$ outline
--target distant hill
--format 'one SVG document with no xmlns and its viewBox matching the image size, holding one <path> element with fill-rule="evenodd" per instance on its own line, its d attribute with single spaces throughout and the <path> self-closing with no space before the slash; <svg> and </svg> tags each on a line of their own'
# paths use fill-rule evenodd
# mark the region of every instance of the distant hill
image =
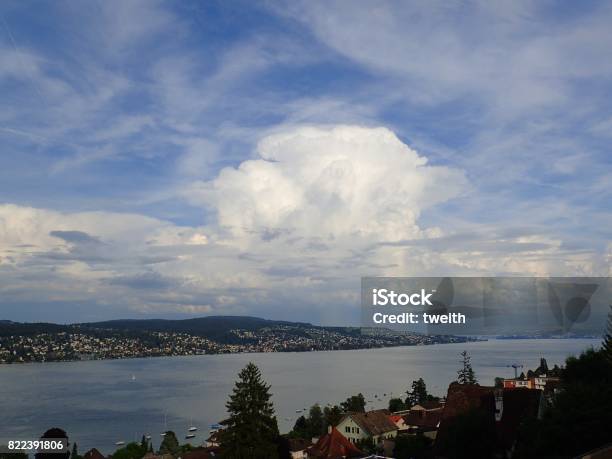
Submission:
<svg viewBox="0 0 612 459">
<path fill-rule="evenodd" d="M 126 319 L 63 325 L 51 323 L 22 323 L 5 320 L 0 321 L 0 337 L 17 335 L 26 336 L 48 333 L 74 332 L 78 329 L 82 332 L 98 334 L 103 330 L 111 330 L 119 332 L 125 335 L 134 335 L 146 332 L 163 332 L 182 333 L 204 337 L 217 341 L 226 343 L 235 342 L 237 338 L 229 331 L 239 329 L 249 331 L 255 331 L 265 328 L 276 328 L 280 326 L 290 327 L 295 333 L 303 329 L 318 329 L 341 330 L 334 327 L 320 327 L 307 323 L 269 320 L 257 317 L 243 316 L 210 316 L 198 318 L 177 320 L 155 319 Z"/>
<path fill-rule="evenodd" d="M 130 319 L 74 324 L 82 328 L 110 329 L 128 331 L 150 331 L 184 333 L 205 337 L 223 342 L 227 341 L 229 330 L 240 329 L 250 331 L 254 331 L 269 327 L 287 326 L 297 328 L 320 328 L 307 323 L 300 323 L 284 321 L 267 320 L 262 318 L 246 316 L 210 316 L 198 318 L 177 320 L 155 319 Z"/>
<path fill-rule="evenodd" d="M 5 320 L 1 320 L 0 323 L 0 337 L 5 336 L 21 335 L 22 336 L 30 336 L 45 333 L 58 333 L 72 331 L 73 327 L 66 325 L 62 325 L 50 323 L 22 323 Z"/>
</svg>

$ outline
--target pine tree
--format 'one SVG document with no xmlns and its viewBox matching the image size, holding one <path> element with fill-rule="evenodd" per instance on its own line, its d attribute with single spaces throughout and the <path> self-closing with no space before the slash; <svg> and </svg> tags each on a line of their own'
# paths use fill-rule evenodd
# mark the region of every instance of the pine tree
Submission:
<svg viewBox="0 0 612 459">
<path fill-rule="evenodd" d="M 76 441 L 73 445 L 72 452 L 70 458 L 71 459 L 78 459 L 78 449 Z"/>
<path fill-rule="evenodd" d="M 239 378 L 226 405 L 230 418 L 226 421 L 227 427 L 221 433 L 222 454 L 223 458 L 240 459 L 272 459 L 278 457 L 276 442 L 279 436 L 278 426 L 269 392 L 270 387 L 262 379 L 260 371 L 256 365 L 249 363 L 239 374 Z"/>
<path fill-rule="evenodd" d="M 428 395 L 426 385 L 422 377 L 412 382 L 411 391 L 407 392 L 408 396 L 406 402 L 410 407 L 424 402 L 428 399 Z"/>
<path fill-rule="evenodd" d="M 462 359 L 462 368 L 457 372 L 458 374 L 457 382 L 460 384 L 476 384 L 477 380 L 474 372 L 471 365 L 471 358 L 465 350 L 461 353 Z"/>
<path fill-rule="evenodd" d="M 602 351 L 609 363 L 612 363 L 612 305 L 610 305 L 611 310 L 608 315 L 606 331 L 602 345 Z"/>
<path fill-rule="evenodd" d="M 310 430 L 310 437 L 317 437 L 324 433 L 325 429 L 325 422 L 323 412 L 317 403 L 310 408 L 309 413 L 308 422 Z"/>
</svg>

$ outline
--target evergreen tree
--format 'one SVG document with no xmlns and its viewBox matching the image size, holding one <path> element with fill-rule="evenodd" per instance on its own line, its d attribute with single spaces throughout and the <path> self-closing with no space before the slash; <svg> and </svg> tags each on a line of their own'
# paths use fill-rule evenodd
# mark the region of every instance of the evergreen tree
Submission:
<svg viewBox="0 0 612 459">
<path fill-rule="evenodd" d="M 305 416 L 301 415 L 303 416 L 298 417 L 291 432 L 288 434 L 292 437 L 304 438 L 306 439 L 310 437 L 310 426 L 308 421 Z"/>
<path fill-rule="evenodd" d="M 325 422 L 325 430 L 329 426 L 336 426 L 340 421 L 343 415 L 340 406 L 335 405 L 331 407 L 326 406 L 323 411 Z"/>
<path fill-rule="evenodd" d="M 71 459 L 78 459 L 78 449 L 76 441 L 73 445 L 72 452 L 70 458 Z"/>
<path fill-rule="evenodd" d="M 179 443 L 177 437 L 173 431 L 167 431 L 165 434 L 159 450 L 160 454 L 173 454 L 177 453 L 180 449 Z"/>
<path fill-rule="evenodd" d="M 537 376 L 541 375 L 548 374 L 549 370 L 546 359 L 545 358 L 541 358 L 540 361 L 540 365 L 536 371 Z"/>
<path fill-rule="evenodd" d="M 406 409 L 406 406 L 404 402 L 401 398 L 391 398 L 389 401 L 388 408 L 390 412 L 394 412 L 401 411 Z"/>
<path fill-rule="evenodd" d="M 317 403 L 310 408 L 308 421 L 310 437 L 317 437 L 325 432 L 325 421 L 324 417 L 323 412 Z"/>
<path fill-rule="evenodd" d="M 606 331 L 602 345 L 602 351 L 608 362 L 612 364 L 612 305 L 610 305 L 611 310 L 608 315 Z"/>
<path fill-rule="evenodd" d="M 568 357 L 565 368 L 561 370 L 561 390 L 554 394 L 553 403 L 545 409 L 541 419 L 525 420 L 520 428 L 514 458 L 555 457 L 583 457 L 584 452 L 612 443 L 612 383 L 612 365 L 608 364 L 603 350 L 596 351 L 591 348 L 584 352 L 578 357 Z"/>
<path fill-rule="evenodd" d="M 365 407 L 366 403 L 364 395 L 360 393 L 357 395 L 349 397 L 346 401 L 341 403 L 340 408 L 345 412 L 365 412 Z"/>
<path fill-rule="evenodd" d="M 410 407 L 424 402 L 428 399 L 428 395 L 426 385 L 422 377 L 412 382 L 411 391 L 407 392 L 408 396 L 406 402 Z"/>
<path fill-rule="evenodd" d="M 144 434 L 143 434 L 141 439 L 141 443 L 140 444 L 142 449 L 145 451 L 147 450 L 147 440 Z"/>
<path fill-rule="evenodd" d="M 278 427 L 269 391 L 270 387 L 262 379 L 260 371 L 254 363 L 249 363 L 239 374 L 239 378 L 226 405 L 229 415 L 226 428 L 221 433 L 222 454 L 224 458 L 239 459 L 270 459 L 278 457 L 277 442 L 279 435 Z"/>
<path fill-rule="evenodd" d="M 457 382 L 460 384 L 476 384 L 477 380 L 474 372 L 471 365 L 471 358 L 465 350 L 461 353 L 462 359 L 462 368 L 457 372 L 458 374 Z"/>
</svg>

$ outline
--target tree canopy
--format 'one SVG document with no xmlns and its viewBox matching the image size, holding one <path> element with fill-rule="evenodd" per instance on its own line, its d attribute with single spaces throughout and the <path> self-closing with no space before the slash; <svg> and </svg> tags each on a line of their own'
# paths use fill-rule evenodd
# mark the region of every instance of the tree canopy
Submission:
<svg viewBox="0 0 612 459">
<path fill-rule="evenodd" d="M 143 448 L 141 444 L 134 442 L 132 442 L 119 449 L 112 455 L 112 459 L 141 459 L 146 453 L 146 448 Z"/>
<path fill-rule="evenodd" d="M 404 410 L 408 407 L 407 406 L 401 398 L 390 398 L 388 405 L 388 410 L 391 412 L 395 412 Z"/>
<path fill-rule="evenodd" d="M 366 403 L 364 395 L 361 393 L 350 397 L 348 397 L 346 401 L 341 403 L 340 408 L 345 412 L 365 412 L 365 407 Z"/>
<path fill-rule="evenodd" d="M 229 415 L 227 422 L 227 428 L 221 431 L 222 456 L 226 458 L 237 459 L 251 458 L 256 459 L 277 458 L 279 431 L 269 390 L 270 386 L 265 383 L 257 366 L 251 362 L 240 372 L 232 394 L 226 405 Z"/>
<path fill-rule="evenodd" d="M 544 413 L 542 419 L 531 419 L 526 421 L 521 428 L 514 458 L 549 457 L 570 458 L 612 442 L 612 402 L 612 364 L 607 359 L 605 348 L 599 351 L 589 349 L 577 357 L 571 357 L 566 360 L 566 366 L 561 372 L 561 390 L 556 393 L 549 408 Z"/>
<path fill-rule="evenodd" d="M 457 381 L 460 384 L 476 384 L 477 380 L 474 372 L 471 365 L 471 358 L 465 350 L 461 353 L 462 359 L 462 367 L 457 371 L 458 376 Z"/>
<path fill-rule="evenodd" d="M 172 431 L 167 431 L 164 436 L 163 440 L 160 446 L 159 452 L 162 454 L 176 454 L 180 449 L 179 443 L 175 433 Z M 145 452 L 146 454 L 146 447 Z"/>
<path fill-rule="evenodd" d="M 405 403 L 411 407 L 418 404 L 422 403 L 428 400 L 428 394 L 425 382 L 422 377 L 417 380 L 413 380 L 411 387 L 411 390 L 407 392 L 408 396 Z"/>
</svg>

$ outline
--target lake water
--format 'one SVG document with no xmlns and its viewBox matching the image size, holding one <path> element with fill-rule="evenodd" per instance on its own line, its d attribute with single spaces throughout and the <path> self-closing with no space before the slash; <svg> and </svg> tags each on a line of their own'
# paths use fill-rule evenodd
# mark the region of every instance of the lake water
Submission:
<svg viewBox="0 0 612 459">
<path fill-rule="evenodd" d="M 37 439 L 48 427 L 57 426 L 67 431 L 71 441 L 77 441 L 81 453 L 94 446 L 106 454 L 115 450 L 115 442 L 139 439 L 144 432 L 153 435 L 154 446 L 158 448 L 163 430 L 172 429 L 181 440 L 191 424 L 200 428 L 192 444 L 200 443 L 208 436 L 209 426 L 223 419 L 225 414 L 225 403 L 240 369 L 252 360 L 259 366 L 271 389 L 281 432 L 289 431 L 299 414 L 295 411 L 315 404 L 338 403 L 360 391 L 365 395 L 369 409 L 386 407 L 391 395 L 403 394 L 415 379 L 423 376 L 431 393 L 444 396 L 448 385 L 455 377 L 460 364 L 460 351 L 468 349 L 479 383 L 492 385 L 495 376 L 512 377 L 515 371 L 507 366 L 517 362 L 535 370 L 541 357 L 545 357 L 549 365 L 562 364 L 567 356 L 578 353 L 590 346 L 599 346 L 600 340 L 576 339 L 572 340 L 493 340 L 485 342 L 346 351 L 298 353 L 266 353 L 34 364 L 0 365 L 0 444 L 17 439 Z"/>
</svg>

